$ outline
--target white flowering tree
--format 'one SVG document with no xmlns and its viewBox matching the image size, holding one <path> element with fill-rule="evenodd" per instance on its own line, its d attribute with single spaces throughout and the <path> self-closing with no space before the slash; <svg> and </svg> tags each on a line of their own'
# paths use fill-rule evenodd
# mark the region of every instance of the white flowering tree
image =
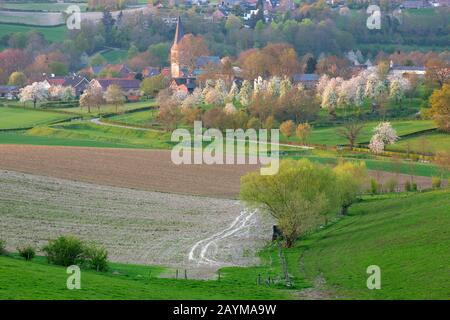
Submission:
<svg viewBox="0 0 450 320">
<path fill-rule="evenodd" d="M 286 94 L 291 90 L 293 86 L 289 78 L 285 77 L 280 83 L 280 87 L 279 92 L 280 90 L 280 96 L 284 96 Z"/>
<path fill-rule="evenodd" d="M 383 122 L 373 129 L 374 134 L 371 139 L 369 146 L 369 148 L 372 152 L 377 154 L 383 152 L 386 145 L 393 144 L 399 139 L 395 129 L 391 126 L 390 122 Z"/>
<path fill-rule="evenodd" d="M 329 76 L 325 74 L 321 76 L 316 86 L 316 91 L 317 95 L 321 98 L 325 90 L 328 85 L 328 83 L 330 80 Z"/>
<path fill-rule="evenodd" d="M 244 80 L 242 84 L 241 89 L 239 95 L 239 99 L 240 103 L 244 106 L 248 106 L 251 102 L 252 90 L 250 82 L 248 80 Z"/>
<path fill-rule="evenodd" d="M 365 96 L 371 99 L 375 99 L 376 97 L 376 89 L 380 81 L 376 73 L 371 73 L 367 78 L 365 89 Z"/>
<path fill-rule="evenodd" d="M 49 91 L 50 85 L 45 81 L 41 82 L 35 82 L 21 89 L 19 95 L 21 103 L 22 102 L 32 101 L 33 103 L 34 108 L 36 107 L 36 103 L 44 101 L 48 99 L 49 97 Z"/>
<path fill-rule="evenodd" d="M 75 91 L 73 87 L 67 86 L 56 85 L 55 87 L 54 85 L 49 87 L 48 92 L 48 97 L 52 99 L 65 101 L 69 100 L 75 96 Z"/>
<path fill-rule="evenodd" d="M 239 93 L 239 89 L 236 83 L 237 82 L 233 82 L 227 98 L 229 101 L 233 101 L 233 100 L 238 98 Z"/>
<path fill-rule="evenodd" d="M 280 94 L 280 87 L 281 79 L 278 77 L 273 77 L 268 81 L 266 91 L 267 89 L 267 93 L 273 96 L 279 96 Z"/>
<path fill-rule="evenodd" d="M 208 90 L 206 94 L 204 99 L 205 103 L 213 105 L 222 105 L 224 102 L 224 95 L 220 92 L 214 88 L 213 88 L 209 90 Z"/>
<path fill-rule="evenodd" d="M 232 102 L 230 102 L 225 105 L 224 110 L 225 114 L 232 115 L 230 114 L 234 114 L 238 111 L 237 110 L 236 108 Z"/>
<path fill-rule="evenodd" d="M 342 82 L 342 78 L 333 78 L 329 80 L 327 85 L 324 90 L 322 96 L 322 102 L 321 104 L 322 108 L 327 109 L 330 114 L 334 114 L 338 104 L 338 91 L 340 86 Z"/>
</svg>

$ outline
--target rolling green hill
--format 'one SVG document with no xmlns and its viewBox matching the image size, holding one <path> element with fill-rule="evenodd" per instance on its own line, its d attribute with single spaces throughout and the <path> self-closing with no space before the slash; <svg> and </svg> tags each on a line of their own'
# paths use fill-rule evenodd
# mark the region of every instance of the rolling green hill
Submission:
<svg viewBox="0 0 450 320">
<path fill-rule="evenodd" d="M 449 230 L 450 222 L 450 189 L 425 193 L 391 196 L 382 196 L 378 199 L 368 199 L 351 207 L 350 216 L 298 243 L 296 248 L 289 250 L 291 269 L 295 271 L 296 258 L 301 251 L 306 277 L 311 280 L 321 275 L 325 278 L 331 294 L 340 298 L 375 299 L 448 299 L 450 295 L 450 287 L 448 281 L 450 254 L 449 250 L 450 244 Z M 367 275 L 366 268 L 371 265 L 378 265 L 381 269 L 381 290 L 368 290 L 366 286 Z"/>
<path fill-rule="evenodd" d="M 261 266 L 245 268 L 235 267 L 221 269 L 221 280 L 180 280 L 154 277 L 164 271 L 160 268 L 130 265 L 112 264 L 110 270 L 105 273 L 82 271 L 82 289 L 70 291 L 65 288 L 67 276 L 64 268 L 47 264 L 42 257 L 32 262 L 26 262 L 16 257 L 0 257 L 0 299 L 195 299 L 287 299 L 302 296 L 301 291 L 309 286 L 308 290 L 326 298 L 355 299 L 448 299 L 450 292 L 448 284 L 448 268 L 450 240 L 449 234 L 450 216 L 450 189 L 431 192 L 389 195 L 369 197 L 351 207 L 349 216 L 341 219 L 297 242 L 295 247 L 284 250 L 289 271 L 293 278 L 293 288 L 288 290 L 282 283 L 255 285 L 259 273 L 265 279 L 269 276 L 276 279 L 282 275 L 276 246 L 267 247 L 261 254 L 264 262 Z M 370 265 L 378 265 L 381 269 L 381 290 L 369 290 L 366 286 L 366 268 Z M 320 276 L 326 283 L 319 288 L 313 285 Z"/>
<path fill-rule="evenodd" d="M 0 129 L 22 128 L 26 128 L 58 121 L 71 118 L 70 115 L 52 112 L 22 108 L 18 108 L 0 107 Z"/>
</svg>

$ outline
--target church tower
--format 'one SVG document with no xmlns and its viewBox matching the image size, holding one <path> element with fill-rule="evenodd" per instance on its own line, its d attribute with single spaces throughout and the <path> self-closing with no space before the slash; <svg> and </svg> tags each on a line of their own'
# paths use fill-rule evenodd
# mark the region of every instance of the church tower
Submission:
<svg viewBox="0 0 450 320">
<path fill-rule="evenodd" d="M 184 35 L 183 27 L 181 22 L 181 18 L 179 17 L 178 16 L 177 22 L 175 36 L 173 44 L 171 48 L 171 53 L 170 57 L 171 59 L 171 74 L 172 78 L 177 78 L 182 76 L 181 72 L 180 63 L 180 50 L 179 46 L 180 42 Z"/>
</svg>

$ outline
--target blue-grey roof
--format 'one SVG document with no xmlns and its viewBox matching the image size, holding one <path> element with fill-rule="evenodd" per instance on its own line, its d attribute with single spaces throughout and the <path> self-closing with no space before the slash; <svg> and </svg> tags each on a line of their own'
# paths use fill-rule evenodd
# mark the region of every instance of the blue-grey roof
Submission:
<svg viewBox="0 0 450 320">
<path fill-rule="evenodd" d="M 91 67 L 93 72 L 95 73 L 93 74 L 97 74 L 101 72 L 104 68 L 103 66 L 93 66 Z"/>
<path fill-rule="evenodd" d="M 425 71 L 426 69 L 425 67 L 421 66 L 395 66 L 391 69 L 395 70 L 399 70 L 416 71 Z"/>
<path fill-rule="evenodd" d="M 293 77 L 293 81 L 296 82 L 313 81 L 318 81 L 319 79 L 319 75 L 315 74 L 295 74 Z"/>
<path fill-rule="evenodd" d="M 18 90 L 18 87 L 17 86 L 1 85 L 0 86 L 0 92 L 5 93 L 16 91 Z"/>
<path fill-rule="evenodd" d="M 216 56 L 201 56 L 196 59 L 196 66 L 199 68 L 201 68 L 207 65 L 208 64 L 220 64 L 220 57 Z"/>
</svg>

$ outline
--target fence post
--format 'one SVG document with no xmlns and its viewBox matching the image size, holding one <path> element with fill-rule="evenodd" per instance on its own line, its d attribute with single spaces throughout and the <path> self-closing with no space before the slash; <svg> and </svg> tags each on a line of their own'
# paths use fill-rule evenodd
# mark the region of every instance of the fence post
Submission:
<svg viewBox="0 0 450 320">
<path fill-rule="evenodd" d="M 186 280 L 187 278 L 187 271 L 185 268 L 184 272 L 184 276 Z"/>
<path fill-rule="evenodd" d="M 176 269 L 176 279 L 178 279 L 178 269 Z"/>
</svg>

